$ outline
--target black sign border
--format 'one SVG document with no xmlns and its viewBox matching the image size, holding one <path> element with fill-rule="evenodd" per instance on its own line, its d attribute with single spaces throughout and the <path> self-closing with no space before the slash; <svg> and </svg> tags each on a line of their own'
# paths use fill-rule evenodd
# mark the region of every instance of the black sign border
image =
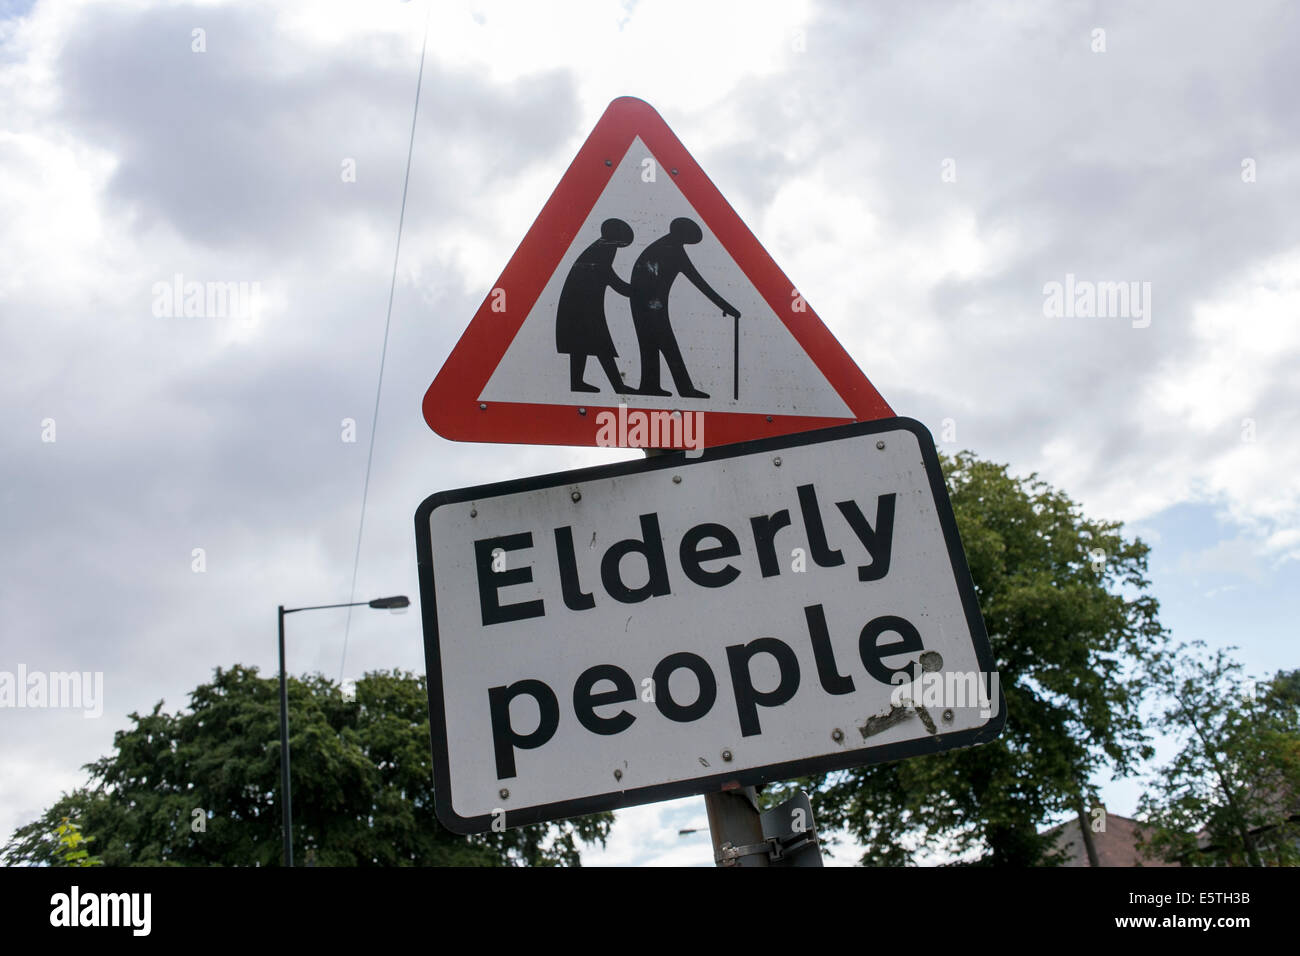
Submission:
<svg viewBox="0 0 1300 956">
<path fill-rule="evenodd" d="M 440 822 L 451 831 L 465 836 L 490 830 L 495 816 L 462 817 L 452 809 L 447 733 L 429 516 L 437 507 L 665 469 L 678 469 L 743 456 L 901 430 L 911 431 L 917 438 L 981 673 L 992 673 L 992 653 L 931 434 L 925 426 L 912 418 L 898 417 L 855 423 L 714 447 L 691 459 L 680 451 L 629 461 L 439 492 L 423 500 L 415 514 L 417 556 L 429 703 L 435 812 Z M 987 742 L 1002 733 L 1006 718 L 1004 694 L 997 694 L 997 711 L 979 728 L 815 757 L 747 769 L 514 809 L 504 808 L 503 825 L 514 827 L 833 771 L 928 754 Z"/>
</svg>

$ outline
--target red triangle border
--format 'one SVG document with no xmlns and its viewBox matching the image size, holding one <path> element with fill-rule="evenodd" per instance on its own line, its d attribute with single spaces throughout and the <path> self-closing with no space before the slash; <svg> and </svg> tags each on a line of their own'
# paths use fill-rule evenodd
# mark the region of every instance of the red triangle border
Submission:
<svg viewBox="0 0 1300 956">
<path fill-rule="evenodd" d="M 793 312 L 793 285 L 651 105 L 632 97 L 621 97 L 609 105 L 492 288 L 506 290 L 507 312 L 493 312 L 490 292 L 425 394 L 422 407 L 427 424 L 442 437 L 459 441 L 596 446 L 597 416 L 604 411 L 617 412 L 617 406 L 480 402 L 478 398 L 633 141 L 638 135 L 691 205 L 856 417 L 822 417 L 705 411 L 701 433 L 709 446 L 894 416 L 894 412 L 807 303 L 805 312 Z M 672 411 L 668 407 L 639 411 Z"/>
</svg>

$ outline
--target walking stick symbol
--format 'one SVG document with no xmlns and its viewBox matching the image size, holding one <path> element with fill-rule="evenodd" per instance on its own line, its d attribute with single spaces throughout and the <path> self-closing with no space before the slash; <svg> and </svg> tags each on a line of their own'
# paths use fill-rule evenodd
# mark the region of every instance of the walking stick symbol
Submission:
<svg viewBox="0 0 1300 956">
<path fill-rule="evenodd" d="M 734 327 L 733 342 L 733 400 L 738 400 L 739 349 L 739 316 L 737 313 L 733 318 Z"/>
</svg>

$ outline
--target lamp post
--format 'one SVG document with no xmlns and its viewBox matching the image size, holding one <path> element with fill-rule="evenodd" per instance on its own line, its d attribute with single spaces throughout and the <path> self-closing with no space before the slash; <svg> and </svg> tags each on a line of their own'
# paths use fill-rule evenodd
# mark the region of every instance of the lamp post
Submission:
<svg viewBox="0 0 1300 956">
<path fill-rule="evenodd" d="M 293 867 L 292 830 L 292 812 L 290 782 L 290 764 L 288 730 L 287 686 L 285 660 L 285 631 L 284 620 L 286 615 L 302 611 L 366 605 L 378 609 L 400 610 L 410 606 L 409 598 L 400 595 L 367 601 L 287 609 L 282 605 L 278 607 L 280 720 L 281 758 L 281 798 L 283 814 L 283 864 L 287 867 Z"/>
</svg>

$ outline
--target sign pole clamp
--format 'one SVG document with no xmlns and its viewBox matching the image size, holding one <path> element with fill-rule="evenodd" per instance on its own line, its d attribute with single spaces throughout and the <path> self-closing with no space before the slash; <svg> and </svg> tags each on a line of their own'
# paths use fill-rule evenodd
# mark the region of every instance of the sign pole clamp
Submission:
<svg viewBox="0 0 1300 956">
<path fill-rule="evenodd" d="M 804 833 L 792 835 L 785 838 L 769 837 L 762 843 L 737 846 L 730 842 L 723 843 L 715 855 L 715 863 L 719 866 L 730 867 L 738 865 L 738 860 L 743 857 L 764 854 L 771 865 L 782 865 L 790 856 L 807 847 L 816 845 L 815 835 L 809 831 Z"/>
</svg>

